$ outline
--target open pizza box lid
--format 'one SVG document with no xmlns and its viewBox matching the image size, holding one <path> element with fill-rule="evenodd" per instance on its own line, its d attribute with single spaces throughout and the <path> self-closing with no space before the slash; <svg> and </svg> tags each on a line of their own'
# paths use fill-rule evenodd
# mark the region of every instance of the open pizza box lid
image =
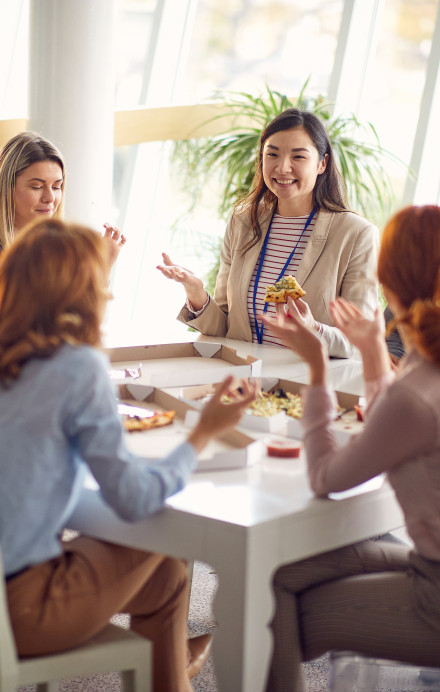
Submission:
<svg viewBox="0 0 440 692">
<path fill-rule="evenodd" d="M 262 433 L 273 433 L 299 440 L 303 439 L 303 428 L 300 420 L 291 417 L 281 412 L 269 417 L 258 416 L 251 413 L 245 413 L 240 422 L 239 427 Z M 342 445 L 346 443 L 352 435 L 360 432 L 363 428 L 363 422 L 357 420 L 357 415 L 353 407 L 359 404 L 360 396 L 336 391 L 336 396 L 340 409 L 338 413 L 339 417 L 333 424 L 333 430 L 338 444 Z M 201 409 L 209 396 L 214 392 L 215 384 L 185 387 L 167 388 L 165 391 L 196 409 Z M 270 378 L 258 378 L 262 389 L 267 392 L 278 389 L 295 394 L 300 394 L 305 385 L 301 383 L 274 377 Z"/>
<path fill-rule="evenodd" d="M 186 342 L 158 345 L 150 345 L 105 349 L 111 363 L 111 370 L 109 374 L 113 382 L 117 385 L 135 382 L 139 384 L 163 388 L 167 387 L 197 385 L 220 381 L 230 374 L 237 378 L 259 377 L 261 373 L 261 360 L 249 356 L 245 358 L 238 356 L 235 350 L 219 343 L 197 342 Z"/>
<path fill-rule="evenodd" d="M 128 445 L 131 451 L 139 455 L 157 460 L 163 457 L 187 438 L 189 432 L 195 425 L 200 414 L 186 402 L 152 386 L 131 383 L 119 387 L 119 398 L 122 403 L 157 410 L 174 410 L 176 414 L 172 424 L 139 432 L 126 433 Z M 265 453 L 265 448 L 263 442 L 247 435 L 244 431 L 235 429 L 210 442 L 205 449 L 198 457 L 199 460 L 195 472 L 244 468 L 253 465 L 260 461 Z"/>
</svg>

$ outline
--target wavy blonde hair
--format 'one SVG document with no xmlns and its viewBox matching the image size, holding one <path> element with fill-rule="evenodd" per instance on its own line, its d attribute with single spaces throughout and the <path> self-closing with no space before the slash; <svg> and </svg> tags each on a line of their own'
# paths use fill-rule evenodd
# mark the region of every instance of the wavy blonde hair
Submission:
<svg viewBox="0 0 440 692">
<path fill-rule="evenodd" d="M 108 273 L 108 248 L 103 238 L 94 230 L 72 223 L 68 223 L 52 218 L 29 226 L 23 230 L 9 247 L 0 254 L 0 381 L 4 384 L 11 379 L 17 378 L 24 363 L 34 357 L 47 357 L 64 343 L 99 346 L 101 342 L 101 322 L 109 294 L 106 288 Z"/>
<path fill-rule="evenodd" d="M 395 324 L 405 324 L 410 331 L 418 350 L 428 359 L 440 366 L 440 207 L 432 205 L 424 206 L 409 206 L 396 213 L 388 222 L 383 231 L 378 263 L 378 280 L 396 295 L 407 312 L 395 319 Z"/>
<path fill-rule="evenodd" d="M 65 187 L 65 168 L 63 158 L 59 150 L 50 142 L 35 132 L 29 131 L 24 131 L 11 138 L 4 146 L 0 153 L 0 249 L 11 243 L 15 235 L 15 214 L 14 191 L 17 177 L 31 165 L 37 162 L 49 160 L 58 164 L 62 170 L 63 178 L 63 196 Z M 61 218 L 63 213 L 63 199 L 53 217 Z"/>
</svg>

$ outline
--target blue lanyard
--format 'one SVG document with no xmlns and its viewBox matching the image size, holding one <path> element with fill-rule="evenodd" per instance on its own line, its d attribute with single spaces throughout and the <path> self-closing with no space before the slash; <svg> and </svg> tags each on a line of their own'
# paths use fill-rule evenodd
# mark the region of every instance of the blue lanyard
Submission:
<svg viewBox="0 0 440 692">
<path fill-rule="evenodd" d="M 260 276 L 266 252 L 273 219 L 273 216 L 272 216 L 262 249 L 254 285 L 253 294 L 253 312 L 258 343 L 262 345 L 264 324 L 259 325 L 257 320 L 256 311 L 256 297 L 258 286 Z M 310 224 L 318 208 L 316 205 L 311 212 L 297 241 L 276 281 L 280 280 L 284 274 L 294 255 L 298 245 L 303 235 Z M 268 303 L 264 303 L 263 313 L 267 311 L 268 307 Z"/>
</svg>

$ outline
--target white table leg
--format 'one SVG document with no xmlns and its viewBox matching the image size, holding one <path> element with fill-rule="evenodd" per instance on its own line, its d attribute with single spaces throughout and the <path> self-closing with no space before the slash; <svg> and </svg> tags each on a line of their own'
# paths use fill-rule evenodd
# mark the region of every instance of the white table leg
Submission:
<svg viewBox="0 0 440 692">
<path fill-rule="evenodd" d="M 214 608 L 219 627 L 215 632 L 213 653 L 219 692 L 263 692 L 270 660 L 272 643 L 270 631 L 268 627 L 273 611 L 273 602 L 271 590 L 271 577 L 278 558 L 278 536 L 274 529 L 257 528 L 251 529 L 230 526 L 223 529 L 215 529 L 218 535 L 210 541 L 213 551 L 212 557 L 208 562 L 216 568 L 219 579 L 219 585 Z"/>
</svg>

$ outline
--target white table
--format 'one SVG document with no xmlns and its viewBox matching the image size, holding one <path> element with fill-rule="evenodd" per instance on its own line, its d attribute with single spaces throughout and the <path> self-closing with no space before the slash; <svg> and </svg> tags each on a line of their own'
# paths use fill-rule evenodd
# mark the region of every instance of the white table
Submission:
<svg viewBox="0 0 440 692">
<path fill-rule="evenodd" d="M 269 347 L 230 339 L 200 335 L 196 338 L 201 341 L 216 342 L 225 344 L 236 350 L 238 355 L 244 357 L 248 355 L 262 360 L 262 377 L 278 377 L 308 384 L 308 366 L 294 353 L 288 349 L 281 347 Z M 352 359 L 340 359 L 332 358 L 328 360 L 329 382 L 335 389 L 352 394 L 364 395 L 364 388 L 362 364 L 360 360 Z"/>
<path fill-rule="evenodd" d="M 236 350 L 238 355 L 242 357 L 250 356 L 261 359 L 263 364 L 262 375 L 268 377 L 280 377 L 297 381 L 308 382 L 308 367 L 298 356 L 288 349 L 281 347 L 270 347 L 242 341 L 218 337 L 211 337 L 188 331 L 186 325 L 176 322 L 172 330 L 161 333 L 156 329 L 152 339 L 151 330 L 146 325 L 142 329 L 133 327 L 124 334 L 124 328 L 120 330 L 119 339 L 106 340 L 105 346 L 112 347 L 131 346 L 149 344 L 163 344 L 177 342 L 204 341 L 224 344 Z M 360 361 L 352 359 L 337 359 L 331 358 L 329 362 L 330 383 L 337 386 L 344 383 L 348 388 L 343 390 L 350 393 L 363 394 L 362 365 Z M 342 375 L 341 367 L 346 376 Z"/>
<path fill-rule="evenodd" d="M 104 503 L 94 488 L 84 488 L 79 504 L 69 522 L 71 528 L 102 539 L 207 563 L 214 567 L 219 577 L 219 588 L 215 602 L 215 614 L 219 624 L 214 640 L 214 658 L 219 690 L 223 692 L 262 692 L 272 647 L 268 625 L 273 609 L 270 584 L 272 575 L 279 565 L 386 532 L 403 524 L 402 514 L 387 483 L 375 481 L 335 499 L 317 499 L 312 496 L 306 480 L 304 460 L 277 460 L 265 458 L 259 465 L 247 469 L 194 474 L 184 490 L 168 500 L 165 508 L 155 515 L 135 524 L 129 524 L 118 519 Z M 282 355 L 273 352 L 264 358 L 263 375 L 274 374 L 287 378 L 295 373 L 307 380 L 304 365 L 287 352 Z M 359 374 L 359 363 L 331 361 L 333 383 L 344 382 L 346 372 L 352 389 Z M 247 352 L 255 355 L 254 348 L 248 345 Z"/>
</svg>

